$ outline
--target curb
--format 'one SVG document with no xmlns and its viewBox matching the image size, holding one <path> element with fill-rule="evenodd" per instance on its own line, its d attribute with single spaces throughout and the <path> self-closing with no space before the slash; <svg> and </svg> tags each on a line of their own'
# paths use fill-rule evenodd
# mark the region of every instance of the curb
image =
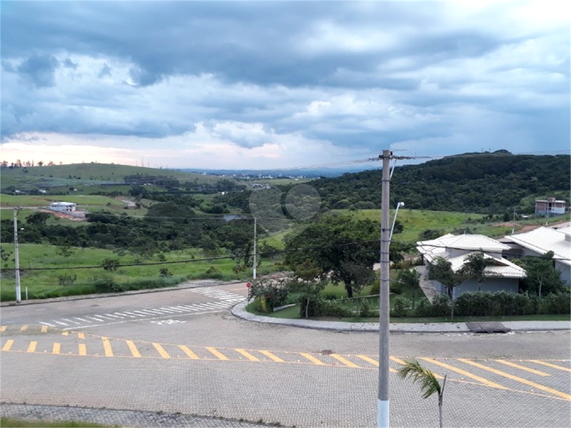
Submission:
<svg viewBox="0 0 571 428">
<path fill-rule="evenodd" d="M 358 323 L 293 319 L 273 318 L 249 313 L 245 309 L 249 302 L 246 300 L 234 306 L 230 311 L 234 316 L 248 321 L 268 324 L 329 331 L 362 332 L 379 332 L 379 323 Z M 467 323 L 389 323 L 389 333 L 427 333 L 450 334 L 459 334 L 492 333 L 487 331 L 475 330 L 468 327 Z M 564 331 L 571 330 L 571 321 L 507 321 L 499 324 L 504 325 L 508 332 L 531 332 Z"/>
</svg>

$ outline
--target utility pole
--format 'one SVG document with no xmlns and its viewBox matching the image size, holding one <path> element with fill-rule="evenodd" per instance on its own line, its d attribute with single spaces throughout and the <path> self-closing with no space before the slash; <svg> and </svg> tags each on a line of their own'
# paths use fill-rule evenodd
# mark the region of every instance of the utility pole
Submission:
<svg viewBox="0 0 571 428">
<path fill-rule="evenodd" d="M 257 268 L 257 219 L 258 218 L 254 217 L 254 233 L 253 254 L 253 280 L 256 280 Z"/>
<path fill-rule="evenodd" d="M 379 336 L 379 378 L 378 401 L 378 428 L 389 428 L 389 324 L 390 316 L 389 293 L 389 274 L 390 220 L 390 161 L 392 156 L 392 152 L 388 150 L 383 150 L 382 159 L 383 163 L 382 170 L 381 234 L 380 245 L 380 279 Z"/>
<path fill-rule="evenodd" d="M 14 227 L 14 233 L 15 255 L 15 274 L 16 296 L 16 303 L 21 303 L 21 290 L 20 277 L 19 256 L 18 235 L 17 216 L 20 208 L 14 206 L 14 221 L 13 219 Z"/>
</svg>

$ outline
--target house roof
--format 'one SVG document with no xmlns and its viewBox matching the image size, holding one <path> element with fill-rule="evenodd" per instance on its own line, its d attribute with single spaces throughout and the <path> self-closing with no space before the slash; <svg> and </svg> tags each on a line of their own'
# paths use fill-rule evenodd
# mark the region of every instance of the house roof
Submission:
<svg viewBox="0 0 571 428">
<path fill-rule="evenodd" d="M 545 227 L 541 227 L 531 231 L 514 235 L 506 236 L 507 239 L 523 247 L 540 254 L 545 254 L 550 251 L 554 251 L 554 258 L 567 265 L 571 265 L 571 227 L 567 227 L 559 229 L 554 229 Z"/>
<path fill-rule="evenodd" d="M 447 234 L 433 240 L 423 241 L 417 242 L 417 248 L 422 255 L 430 262 L 437 257 L 441 257 L 448 258 L 449 254 L 449 250 L 480 251 L 485 252 L 495 252 L 500 253 L 504 250 L 509 250 L 510 247 L 494 239 L 481 235 L 459 235 Z"/>
<path fill-rule="evenodd" d="M 522 268 L 507 260 L 501 257 L 494 257 L 484 253 L 484 258 L 493 260 L 494 264 L 485 268 L 484 273 L 491 277 L 514 278 L 526 278 L 526 271 Z M 471 254 L 475 254 L 477 252 L 472 252 L 448 259 L 452 266 L 453 271 L 457 272 L 461 269 L 468 258 Z"/>
</svg>

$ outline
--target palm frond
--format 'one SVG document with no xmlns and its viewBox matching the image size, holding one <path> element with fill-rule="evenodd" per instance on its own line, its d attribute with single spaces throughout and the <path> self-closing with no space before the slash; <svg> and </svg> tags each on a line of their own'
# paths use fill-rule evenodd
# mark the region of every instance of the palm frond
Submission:
<svg viewBox="0 0 571 428">
<path fill-rule="evenodd" d="M 436 393 L 440 396 L 441 392 L 441 386 L 434 374 L 429 370 L 425 368 L 415 359 L 405 359 L 404 364 L 397 372 L 400 377 L 404 379 L 411 376 L 413 383 L 419 383 L 425 399 Z"/>
</svg>

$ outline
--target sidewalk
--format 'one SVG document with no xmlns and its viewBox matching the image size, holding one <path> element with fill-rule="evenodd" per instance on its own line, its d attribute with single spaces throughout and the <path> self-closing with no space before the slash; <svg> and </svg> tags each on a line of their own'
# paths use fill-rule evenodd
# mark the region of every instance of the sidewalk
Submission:
<svg viewBox="0 0 571 428">
<path fill-rule="evenodd" d="M 571 321 L 511 321 L 507 322 L 457 323 L 391 323 L 389 328 L 391 333 L 460 333 L 526 331 L 548 331 L 571 330 Z M 290 326 L 305 328 L 336 331 L 375 332 L 379 330 L 379 323 L 355 323 L 335 321 L 321 321 L 301 319 L 285 319 L 268 317 L 252 314 L 246 311 L 247 300 L 233 307 L 231 311 L 234 316 L 250 321 L 270 324 Z"/>
</svg>

